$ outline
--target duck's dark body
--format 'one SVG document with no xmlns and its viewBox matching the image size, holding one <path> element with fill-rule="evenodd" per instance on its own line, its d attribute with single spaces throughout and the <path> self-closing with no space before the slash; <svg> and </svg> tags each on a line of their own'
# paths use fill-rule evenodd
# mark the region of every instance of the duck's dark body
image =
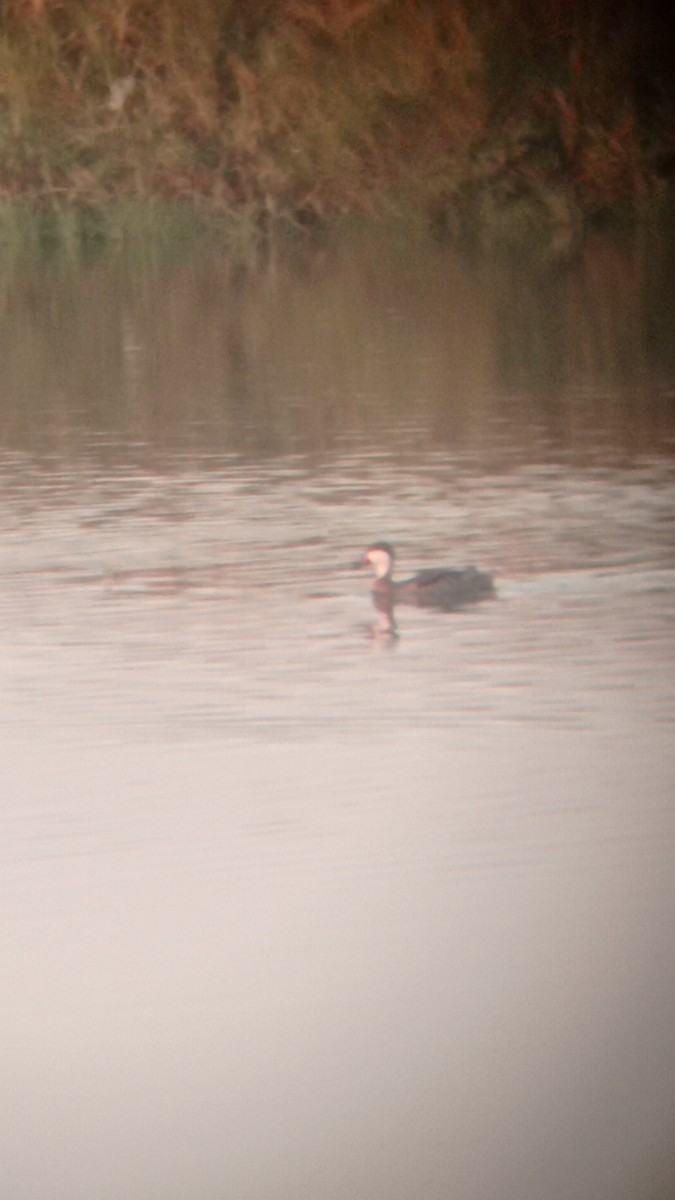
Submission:
<svg viewBox="0 0 675 1200">
<path fill-rule="evenodd" d="M 394 549 L 389 543 L 379 542 L 370 546 L 357 565 L 373 564 L 377 576 L 373 586 L 373 598 L 378 609 L 391 609 L 395 604 L 404 603 L 448 612 L 495 595 L 495 589 L 492 577 L 472 566 L 462 569 L 440 568 L 425 569 L 409 579 L 399 582 L 393 580 Z"/>
<path fill-rule="evenodd" d="M 412 603 L 420 607 L 431 607 L 448 611 L 466 604 L 494 595 L 494 585 L 490 576 L 472 567 L 464 569 L 430 569 L 420 571 L 416 576 L 398 583 L 391 581 L 384 586 L 392 592 L 394 601 Z M 385 581 L 377 580 L 375 586 L 381 585 Z"/>
</svg>

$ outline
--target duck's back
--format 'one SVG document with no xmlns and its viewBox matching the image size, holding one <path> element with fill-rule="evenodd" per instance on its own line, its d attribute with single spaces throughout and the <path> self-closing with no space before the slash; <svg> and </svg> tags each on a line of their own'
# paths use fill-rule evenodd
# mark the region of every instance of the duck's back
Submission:
<svg viewBox="0 0 675 1200">
<path fill-rule="evenodd" d="M 397 585 L 397 591 L 400 598 L 423 607 L 430 607 L 448 610 L 494 595 L 495 591 L 492 577 L 472 566 L 464 569 L 437 568 L 423 569 L 416 576 Z"/>
</svg>

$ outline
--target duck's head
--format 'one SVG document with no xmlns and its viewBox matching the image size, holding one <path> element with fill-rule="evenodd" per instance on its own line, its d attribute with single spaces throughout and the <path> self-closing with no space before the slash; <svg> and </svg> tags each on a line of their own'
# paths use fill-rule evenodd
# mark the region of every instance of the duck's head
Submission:
<svg viewBox="0 0 675 1200">
<path fill-rule="evenodd" d="M 395 555 L 392 545 L 388 542 L 380 541 L 372 544 L 368 547 L 362 556 L 354 565 L 357 569 L 370 564 L 373 568 L 377 579 L 386 579 L 390 577 L 393 567 Z"/>
</svg>

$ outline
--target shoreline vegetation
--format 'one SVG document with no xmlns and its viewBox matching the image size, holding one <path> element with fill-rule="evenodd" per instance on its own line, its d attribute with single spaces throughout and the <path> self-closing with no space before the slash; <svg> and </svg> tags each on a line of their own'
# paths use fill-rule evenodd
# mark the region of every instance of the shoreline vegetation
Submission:
<svg viewBox="0 0 675 1200">
<path fill-rule="evenodd" d="M 245 249 L 280 235 L 303 236 L 357 217 L 420 220 L 438 234 L 482 247 L 503 243 L 571 246 L 590 225 L 638 223 L 672 207 L 675 155 L 672 17 L 620 0 L 491 0 L 258 0 L 87 0 L 7 0 L 0 6 L 0 247 L 123 243 L 142 230 L 216 229 L 230 248 Z"/>
</svg>

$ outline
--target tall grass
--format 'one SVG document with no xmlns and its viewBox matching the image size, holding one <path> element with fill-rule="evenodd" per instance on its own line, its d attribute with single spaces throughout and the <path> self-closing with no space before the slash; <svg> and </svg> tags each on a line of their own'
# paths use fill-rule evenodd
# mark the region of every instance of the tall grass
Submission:
<svg viewBox="0 0 675 1200">
<path fill-rule="evenodd" d="M 440 229 L 479 236 L 507 225 L 530 237 L 533 228 L 571 230 L 587 217 L 638 209 L 663 183 L 656 166 L 655 145 L 668 157 L 669 108 L 665 81 L 648 108 L 640 107 L 640 89 L 659 26 L 636 29 L 628 3 L 584 0 L 495 0 L 482 6 L 467 0 L 263 0 L 250 6 L 231 0 L 5 0 L 0 17 L 0 222 L 7 225 L 11 204 L 29 205 L 34 214 L 74 211 L 85 228 L 120 230 L 120 214 L 162 201 L 186 203 L 201 222 L 221 224 L 230 239 L 249 240 L 273 230 L 322 226 L 349 212 L 420 211 Z"/>
</svg>

